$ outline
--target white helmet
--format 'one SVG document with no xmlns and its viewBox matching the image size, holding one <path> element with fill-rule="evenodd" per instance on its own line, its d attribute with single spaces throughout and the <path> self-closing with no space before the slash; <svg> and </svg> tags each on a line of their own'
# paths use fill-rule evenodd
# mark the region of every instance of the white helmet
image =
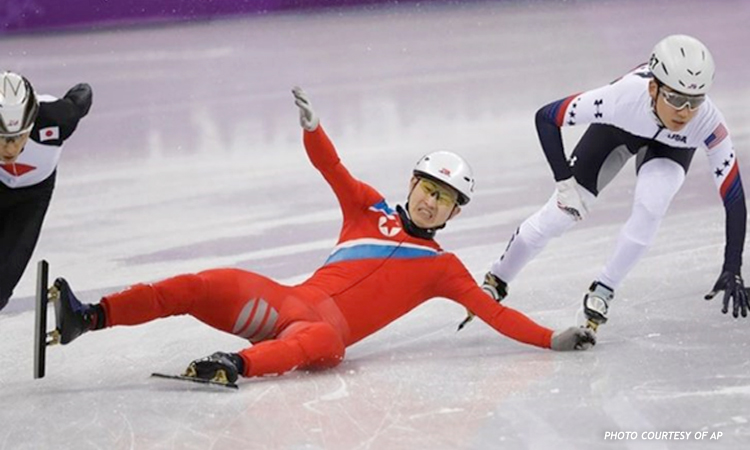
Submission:
<svg viewBox="0 0 750 450">
<path fill-rule="evenodd" d="M 472 169 L 464 159 L 454 153 L 445 151 L 437 151 L 424 156 L 418 161 L 413 171 L 414 176 L 429 178 L 447 185 L 454 189 L 458 192 L 458 205 L 466 205 L 470 200 L 474 190 L 474 186 L 475 182 Z"/>
<path fill-rule="evenodd" d="M 16 136 L 30 131 L 33 127 L 39 108 L 39 104 L 32 86 L 28 80 L 22 76 L 15 73 L 6 71 L 0 74 L 0 136 Z"/>
<path fill-rule="evenodd" d="M 658 81 L 674 90 L 687 95 L 697 95 L 706 94 L 713 82 L 715 71 L 715 66 L 713 58 L 707 47 L 697 39 L 686 35 L 671 35 L 658 42 L 652 52 L 649 63 L 650 70 Z"/>
</svg>

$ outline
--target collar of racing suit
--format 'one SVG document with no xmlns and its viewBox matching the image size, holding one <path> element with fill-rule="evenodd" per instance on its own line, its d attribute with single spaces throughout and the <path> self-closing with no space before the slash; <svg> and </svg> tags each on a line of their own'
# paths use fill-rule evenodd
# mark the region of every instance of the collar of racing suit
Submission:
<svg viewBox="0 0 750 450">
<path fill-rule="evenodd" d="M 432 240 L 438 230 L 445 227 L 445 223 L 438 227 L 427 229 L 418 227 L 411 219 L 408 213 L 408 201 L 406 204 L 406 209 L 397 204 L 396 209 L 401 219 L 405 231 L 410 235 L 418 238 Z"/>
</svg>

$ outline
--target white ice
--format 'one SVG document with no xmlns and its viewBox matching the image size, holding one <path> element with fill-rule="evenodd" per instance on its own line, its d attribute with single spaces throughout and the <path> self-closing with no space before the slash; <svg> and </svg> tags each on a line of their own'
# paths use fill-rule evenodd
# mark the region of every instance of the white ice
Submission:
<svg viewBox="0 0 750 450">
<path fill-rule="evenodd" d="M 710 46 L 719 67 L 713 98 L 725 114 L 745 173 L 750 149 L 750 64 L 748 60 L 750 7 L 746 1 L 688 2 L 479 2 L 439 7 L 425 2 L 398 6 L 275 15 L 154 28 L 10 37 L 0 39 L 0 66 L 26 74 L 43 93 L 61 95 L 76 82 L 87 81 L 94 87 L 94 107 L 65 147 L 53 201 L 33 261 L 48 259 L 54 276 L 65 276 L 87 302 L 128 285 L 219 266 L 239 266 L 289 283 L 302 280 L 324 261 L 337 236 L 340 220 L 336 199 L 304 154 L 290 87 L 304 86 L 348 169 L 380 189 L 392 203 L 403 202 L 411 166 L 424 153 L 441 148 L 461 152 L 474 166 L 478 182 L 475 200 L 438 237 L 443 247 L 456 252 L 479 280 L 517 225 L 549 196 L 554 183 L 534 133 L 533 114 L 544 103 L 607 83 L 645 60 L 654 43 L 671 32 L 694 34 Z M 721 314 L 719 302 L 702 300 L 722 268 L 724 212 L 704 155 L 699 152 L 651 250 L 621 287 L 596 347 L 587 353 L 554 353 L 514 343 L 478 321 L 456 334 L 464 308 L 446 300 L 434 299 L 377 334 L 348 349 L 346 361 L 334 370 L 242 381 L 237 393 L 149 379 L 151 371 L 180 372 L 191 360 L 218 351 L 237 351 L 247 343 L 184 317 L 90 333 L 69 346 L 49 348 L 46 378 L 32 380 L 34 265 L 29 266 L 10 305 L 0 315 L 0 449 L 277 449 L 587 449 L 744 448 L 750 440 L 750 321 Z M 553 329 L 571 325 L 585 289 L 600 269 L 629 210 L 635 177 L 630 163 L 604 193 L 591 218 L 548 247 L 514 282 L 507 303 Z M 713 441 L 604 441 L 606 431 L 673 431 L 723 433 Z M 582 130 L 565 130 L 568 147 Z"/>
</svg>

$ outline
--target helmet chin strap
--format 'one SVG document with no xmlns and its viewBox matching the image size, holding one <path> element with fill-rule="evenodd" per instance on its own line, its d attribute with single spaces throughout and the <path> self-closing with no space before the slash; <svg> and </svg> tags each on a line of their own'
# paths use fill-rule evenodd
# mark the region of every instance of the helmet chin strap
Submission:
<svg viewBox="0 0 750 450">
<path fill-rule="evenodd" d="M 410 235 L 414 237 L 431 240 L 433 239 L 437 231 L 445 227 L 446 223 L 444 223 L 437 227 L 427 229 L 417 226 L 412 220 L 408 212 L 408 200 L 404 209 L 401 205 L 397 205 L 396 209 L 401 219 L 405 231 Z"/>
<path fill-rule="evenodd" d="M 658 126 L 662 128 L 666 128 L 666 126 L 660 118 L 656 110 L 656 105 L 654 100 L 652 100 L 652 108 L 651 110 L 653 117 L 657 123 Z"/>
<path fill-rule="evenodd" d="M 659 116 L 657 112 L 657 108 L 656 103 L 660 94 L 661 84 L 659 81 L 655 81 L 657 85 L 657 91 L 655 97 L 651 99 L 651 111 L 654 118 L 658 125 L 662 128 L 667 128 Z"/>
</svg>

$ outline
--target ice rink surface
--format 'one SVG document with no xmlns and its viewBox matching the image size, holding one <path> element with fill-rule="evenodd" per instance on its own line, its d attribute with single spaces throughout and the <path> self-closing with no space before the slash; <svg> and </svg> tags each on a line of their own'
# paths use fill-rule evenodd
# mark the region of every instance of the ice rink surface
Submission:
<svg viewBox="0 0 750 450">
<path fill-rule="evenodd" d="M 475 3 L 443 6 L 421 4 L 274 15 L 164 27 L 2 38 L 0 66 L 28 75 L 40 92 L 60 96 L 77 82 L 88 81 L 94 88 L 94 106 L 65 147 L 53 200 L 34 259 L 50 260 L 53 276 L 65 276 L 87 302 L 131 284 L 222 266 L 241 267 L 290 283 L 300 282 L 326 259 L 341 225 L 336 199 L 305 156 L 290 87 L 304 86 L 349 171 L 381 190 L 392 204 L 404 201 L 411 167 L 422 154 L 441 148 L 461 153 L 473 164 L 478 182 L 475 200 L 437 236 L 443 247 L 461 257 L 479 280 L 517 226 L 549 197 L 554 183 L 532 127 L 535 109 L 553 100 L 607 83 L 646 60 L 654 43 L 670 33 L 692 33 L 710 46 L 719 67 L 712 98 L 724 112 L 739 155 L 750 155 L 750 65 L 748 58 L 750 3 L 743 1 L 701 2 L 691 0 L 660 2 L 591 1 Z M 430 301 L 377 334 L 348 349 L 347 359 L 334 370 L 241 381 L 239 393 L 149 379 L 151 371 L 178 373 L 193 359 L 218 351 L 239 351 L 247 343 L 184 317 L 90 333 L 69 346 L 49 348 L 47 377 L 32 380 L 34 265 L 28 268 L 9 306 L 0 315 L 0 449 L 731 449 L 746 448 L 750 440 L 750 322 L 721 314 L 719 302 L 702 300 L 721 270 L 724 238 L 724 210 L 701 150 L 651 249 L 618 291 L 610 317 L 593 352 L 561 354 L 521 345 L 499 335 L 478 320 L 456 334 L 463 308 L 442 298 Z M 507 304 L 556 329 L 572 324 L 582 295 L 604 262 L 629 211 L 635 178 L 632 161 L 605 191 L 590 219 L 553 243 L 513 282 Z M 652 430 L 693 432 L 690 441 L 644 440 L 641 435 Z M 604 440 L 606 431 L 637 432 L 638 440 Z M 568 149 L 583 129 L 565 130 Z M 746 175 L 750 156 L 739 156 Z"/>
</svg>

